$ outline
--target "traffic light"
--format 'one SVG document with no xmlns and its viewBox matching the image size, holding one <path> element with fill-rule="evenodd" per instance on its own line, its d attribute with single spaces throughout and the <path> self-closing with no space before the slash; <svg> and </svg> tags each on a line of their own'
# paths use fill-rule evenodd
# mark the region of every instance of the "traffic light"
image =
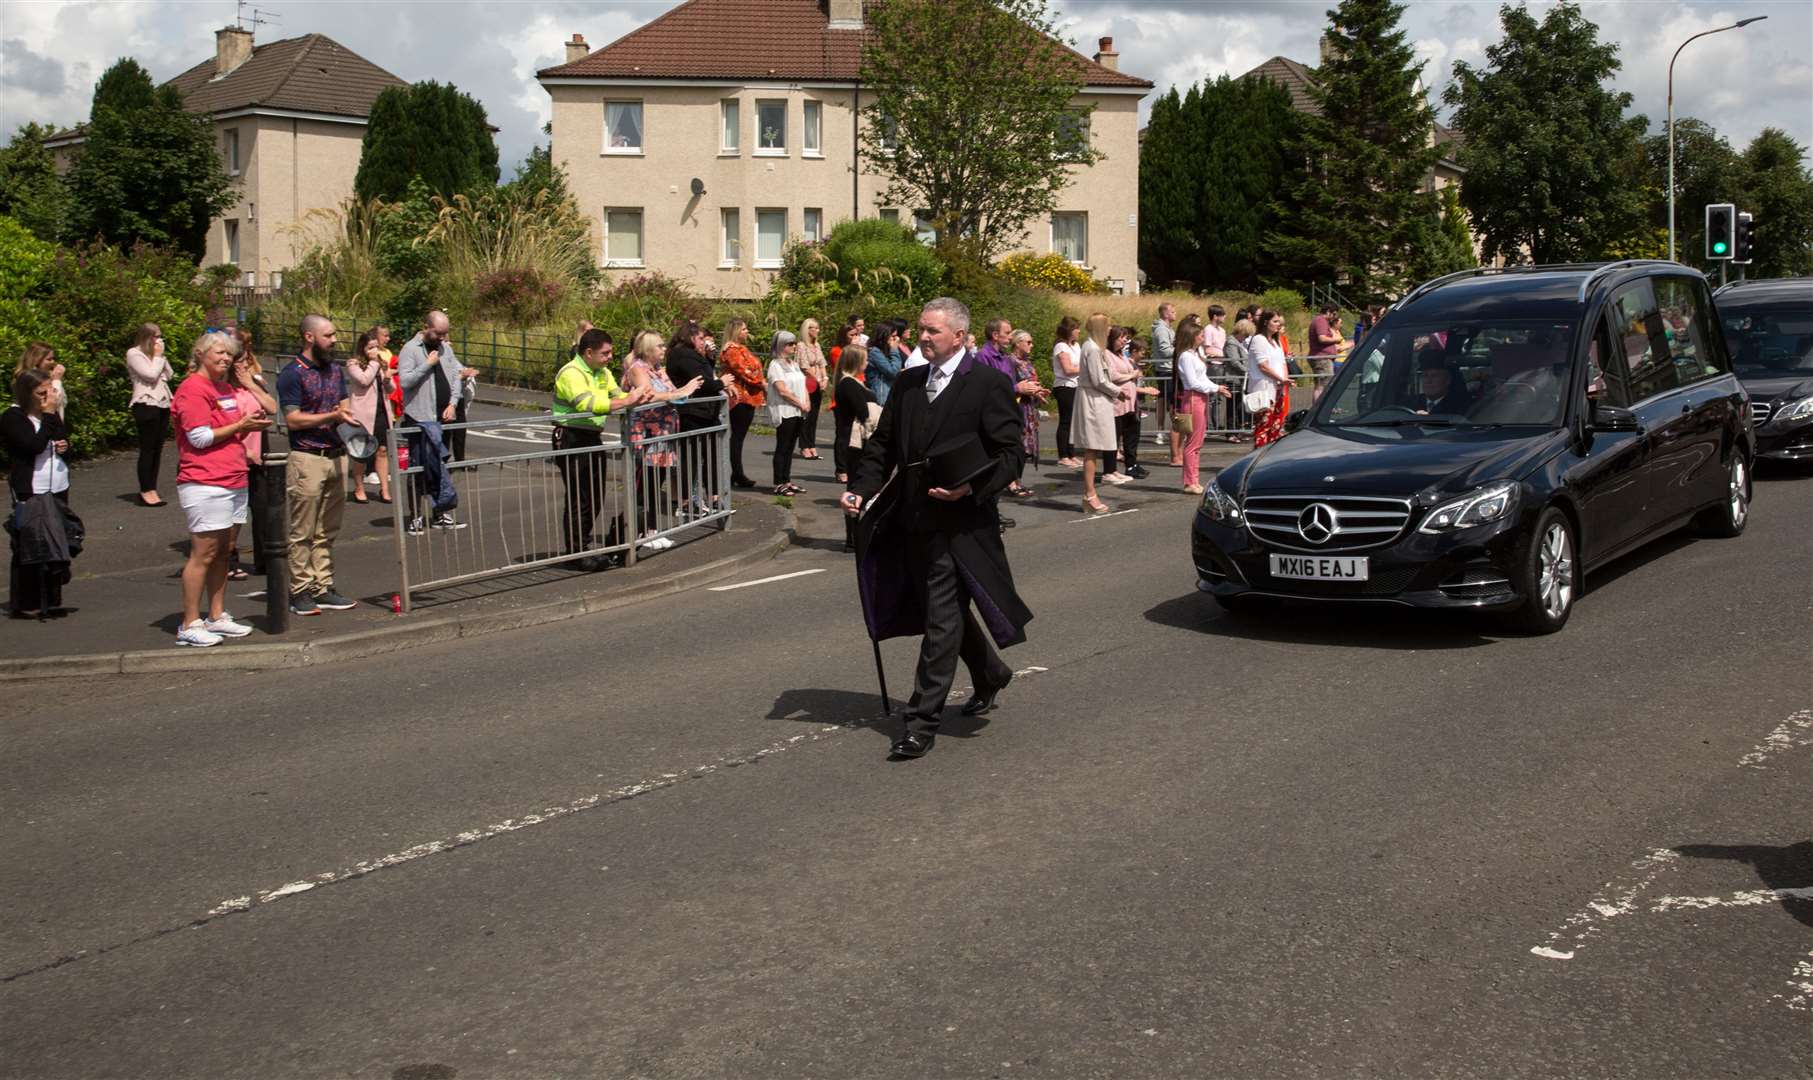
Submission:
<svg viewBox="0 0 1813 1080">
<path fill-rule="evenodd" d="M 1733 262 L 1737 265 L 1747 265 L 1752 262 L 1754 243 L 1754 218 L 1750 212 L 1741 212 L 1737 215 L 1733 247 Z"/>
<path fill-rule="evenodd" d="M 1734 204 L 1706 204 L 1705 212 L 1706 259 L 1711 260 L 1730 260 L 1734 256 L 1736 214 Z"/>
</svg>

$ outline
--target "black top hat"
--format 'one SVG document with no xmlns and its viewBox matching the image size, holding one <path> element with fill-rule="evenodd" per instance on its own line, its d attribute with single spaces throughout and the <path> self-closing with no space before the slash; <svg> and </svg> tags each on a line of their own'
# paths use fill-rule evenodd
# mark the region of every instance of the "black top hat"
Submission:
<svg viewBox="0 0 1813 1080">
<path fill-rule="evenodd" d="M 979 436 L 972 432 L 949 439 L 929 449 L 927 453 L 927 470 L 934 485 L 949 490 L 970 482 L 994 467 L 994 459 L 985 449 Z"/>
</svg>

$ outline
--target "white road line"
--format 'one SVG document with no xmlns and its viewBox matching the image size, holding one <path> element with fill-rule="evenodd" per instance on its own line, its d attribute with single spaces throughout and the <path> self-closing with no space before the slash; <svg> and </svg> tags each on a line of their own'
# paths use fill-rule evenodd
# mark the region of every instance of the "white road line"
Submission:
<svg viewBox="0 0 1813 1080">
<path fill-rule="evenodd" d="M 1781 1001 L 1788 1009 L 1801 1012 L 1813 1011 L 1813 952 L 1806 957 L 1798 961 L 1787 984 L 1794 992 L 1790 994 L 1773 994 L 1771 1000 Z"/>
<path fill-rule="evenodd" d="M 759 580 L 709 588 L 708 591 L 718 592 L 729 591 L 792 579 L 825 572 L 825 568 L 821 567 L 765 578 Z"/>
<path fill-rule="evenodd" d="M 1104 514 L 1092 514 L 1086 517 L 1073 519 L 1068 523 L 1085 523 L 1139 512 L 1141 508 L 1133 508 L 1120 511 L 1115 511 Z"/>
<path fill-rule="evenodd" d="M 1813 746 L 1813 709 L 1798 711 L 1777 727 L 1759 745 L 1739 759 L 1738 766 L 1744 768 L 1763 769 L 1767 767 L 1764 763 L 1770 758 L 1795 748 Z"/>
<path fill-rule="evenodd" d="M 1648 910 L 1653 913 L 1659 913 L 1678 910 L 1699 910 L 1756 906 L 1773 904 L 1785 899 L 1813 899 L 1813 887 L 1792 887 L 1741 891 L 1729 897 L 1703 896 L 1678 896 L 1662 897 L 1651 904 Z"/>
<path fill-rule="evenodd" d="M 665 772 L 644 780 L 431 841 L 417 844 L 393 853 L 267 889 L 226 899 L 209 909 L 204 917 L 189 925 L 197 925 L 222 916 L 245 911 L 314 890 L 548 822 L 762 760 L 777 753 L 861 726 L 857 721 L 827 724 L 810 732 L 780 740 L 750 754 L 721 757 L 715 761 L 678 772 Z M 1044 666 L 1031 666 L 1013 672 L 1016 679 L 1050 671 Z M 972 688 L 956 686 L 953 696 Z"/>
<path fill-rule="evenodd" d="M 1632 868 L 1642 873 L 1636 883 L 1616 893 L 1617 881 L 1606 883 L 1585 909 L 1570 916 L 1559 929 L 1550 933 L 1545 944 L 1533 947 L 1528 951 L 1539 957 L 1560 960 L 1571 960 L 1577 951 L 1598 933 L 1604 920 L 1628 914 L 1635 910 L 1637 898 L 1663 870 L 1676 865 L 1680 858 L 1678 852 L 1665 848 L 1656 850 L 1632 863 Z"/>
</svg>

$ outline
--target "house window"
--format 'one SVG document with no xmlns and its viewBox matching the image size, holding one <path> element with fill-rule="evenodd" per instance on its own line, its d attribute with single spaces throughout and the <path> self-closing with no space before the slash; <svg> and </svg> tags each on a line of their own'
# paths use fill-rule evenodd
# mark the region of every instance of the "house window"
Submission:
<svg viewBox="0 0 1813 1080">
<path fill-rule="evenodd" d="M 238 128 L 230 128 L 223 131 L 224 149 L 228 175 L 238 176 L 241 170 L 239 132 Z"/>
<path fill-rule="evenodd" d="M 914 213 L 914 226 L 915 238 L 921 243 L 927 246 L 935 245 L 937 238 L 936 230 L 928 211 L 921 210 Z"/>
<path fill-rule="evenodd" d="M 721 251 L 721 265 L 727 267 L 739 266 L 741 258 L 740 237 L 740 210 L 733 208 L 721 209 L 721 234 L 722 238 Z"/>
<path fill-rule="evenodd" d="M 740 150 L 740 106 L 737 100 L 723 100 L 721 104 L 721 139 L 720 152 L 726 154 L 738 154 Z"/>
<path fill-rule="evenodd" d="M 883 208 L 879 210 L 878 215 L 881 220 L 897 225 L 900 223 L 900 211 L 896 208 Z"/>
<path fill-rule="evenodd" d="M 1073 263 L 1081 265 L 1087 263 L 1088 254 L 1087 243 L 1087 214 L 1082 212 L 1056 212 L 1051 215 L 1051 250 Z"/>
<path fill-rule="evenodd" d="M 880 122 L 879 140 L 882 150 L 893 150 L 898 148 L 898 120 L 892 116 L 884 116 Z"/>
<path fill-rule="evenodd" d="M 643 103 L 639 101 L 614 101 L 605 103 L 605 153 L 641 154 L 644 143 L 643 116 Z"/>
<path fill-rule="evenodd" d="M 225 228 L 225 262 L 236 265 L 240 260 L 239 222 L 235 220 L 228 220 L 224 222 Z"/>
<path fill-rule="evenodd" d="M 804 117 L 802 135 L 802 147 L 804 156 L 823 156 L 821 137 L 822 119 L 822 103 L 818 101 L 805 101 L 804 106 Z"/>
<path fill-rule="evenodd" d="M 756 154 L 761 155 L 784 155 L 786 151 L 786 102 L 782 100 L 763 100 L 756 103 L 758 138 Z"/>
<path fill-rule="evenodd" d="M 283 271 L 272 271 L 269 276 L 269 286 L 273 291 L 281 289 L 283 284 Z"/>
<path fill-rule="evenodd" d="M 1060 161 L 1081 161 L 1087 155 L 1090 145 L 1090 115 L 1086 112 L 1065 112 L 1058 119 L 1057 156 Z"/>
<path fill-rule="evenodd" d="M 643 214 L 640 208 L 606 210 L 606 265 L 610 267 L 639 267 L 643 265 L 642 237 Z"/>
<path fill-rule="evenodd" d="M 757 248 L 755 265 L 760 268 L 777 268 L 781 266 L 786 235 L 787 212 L 783 209 L 757 209 Z"/>
<path fill-rule="evenodd" d="M 816 243 L 823 241 L 823 212 L 821 208 L 805 208 L 803 215 L 803 230 L 804 238 L 807 242 Z"/>
<path fill-rule="evenodd" d="M 241 284 L 248 288 L 256 287 L 256 271 L 250 270 L 242 272 L 241 279 Z"/>
</svg>

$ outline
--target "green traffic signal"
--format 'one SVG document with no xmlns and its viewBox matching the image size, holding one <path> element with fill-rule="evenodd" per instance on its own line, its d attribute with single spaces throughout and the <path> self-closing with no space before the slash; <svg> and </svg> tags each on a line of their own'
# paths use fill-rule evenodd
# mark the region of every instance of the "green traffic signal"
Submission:
<svg viewBox="0 0 1813 1080">
<path fill-rule="evenodd" d="M 1715 254 L 1724 254 L 1727 250 L 1727 245 L 1722 241 L 1715 241 L 1713 245 L 1713 250 Z"/>
</svg>

